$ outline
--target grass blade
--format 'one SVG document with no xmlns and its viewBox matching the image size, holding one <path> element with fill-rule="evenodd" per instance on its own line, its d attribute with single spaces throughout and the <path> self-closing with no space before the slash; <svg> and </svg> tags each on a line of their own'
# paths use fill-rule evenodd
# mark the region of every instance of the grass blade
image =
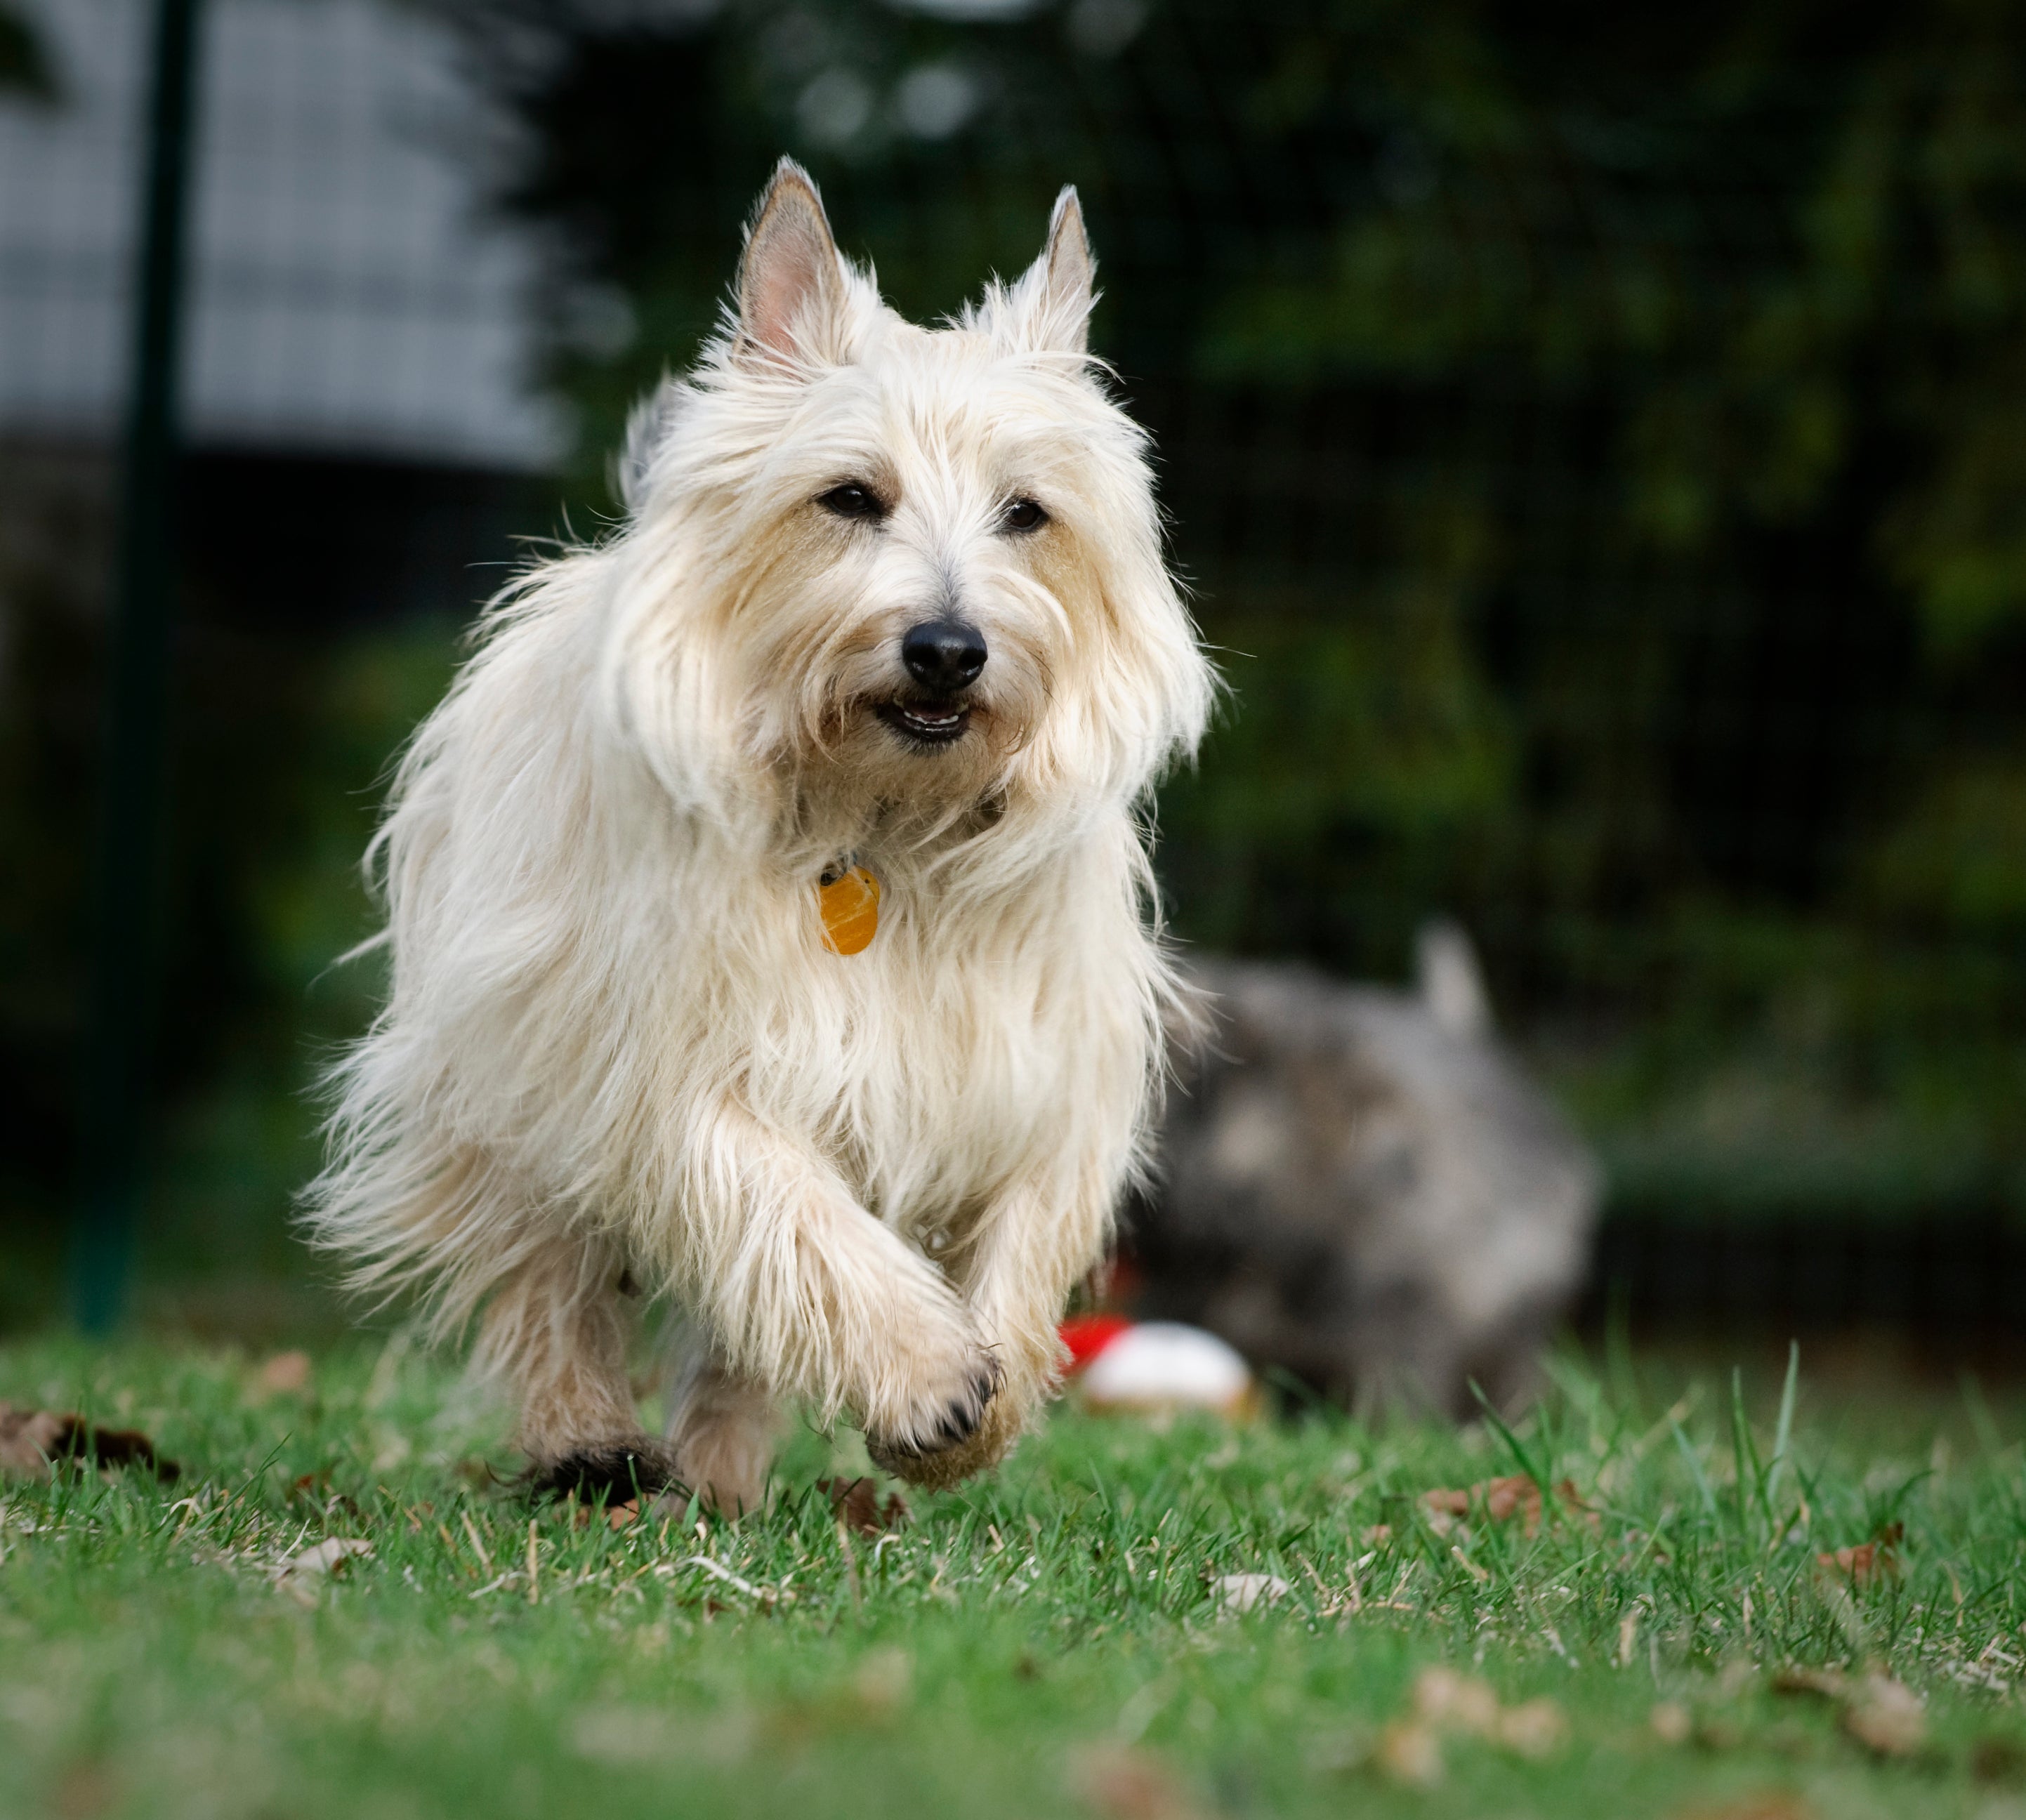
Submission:
<svg viewBox="0 0 2026 1820">
<path fill-rule="evenodd" d="M 1798 1340 L 1790 1340 L 1789 1359 L 1782 1392 L 1773 1454 L 1766 1474 L 1765 1494 L 1769 1523 L 1775 1523 L 1772 1505 L 1790 1450 L 1792 1423 L 1797 1391 L 1799 1352 Z"/>
<path fill-rule="evenodd" d="M 1701 1499 L 1705 1512 L 1712 1520 L 1718 1515 L 1717 1502 L 1713 1488 L 1702 1465 L 1679 1422 L 1670 1417 L 1669 1425 L 1681 1453 L 1689 1470 Z"/>
<path fill-rule="evenodd" d="M 1469 1387 L 1492 1428 L 1516 1461 L 1521 1472 L 1534 1483 L 1545 1505 L 1553 1496 L 1549 1472 L 1536 1462 L 1474 1378 L 1469 1380 Z"/>
<path fill-rule="evenodd" d="M 1733 1367 L 1732 1379 L 1731 1419 L 1733 1445 L 1735 1461 L 1735 1497 L 1741 1536 L 1749 1537 L 1751 1498 L 1755 1494 L 1763 1511 L 1765 1508 L 1765 1474 L 1751 1439 L 1742 1391 L 1741 1368 Z"/>
</svg>

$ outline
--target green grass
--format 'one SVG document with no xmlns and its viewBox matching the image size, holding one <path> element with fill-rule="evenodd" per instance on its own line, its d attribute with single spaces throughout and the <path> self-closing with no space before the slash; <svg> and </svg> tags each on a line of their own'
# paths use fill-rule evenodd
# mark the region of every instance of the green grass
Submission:
<svg viewBox="0 0 2026 1820">
<path fill-rule="evenodd" d="M 2026 1489 L 2011 1412 L 1975 1398 L 1836 1407 L 1808 1391 L 1783 1424 L 1777 1380 L 1734 1402 L 1728 1381 L 1653 1394 L 1567 1365 L 1548 1404 L 1509 1433 L 1310 1417 L 1277 1425 L 1155 1427 L 1063 1411 L 993 1481 L 917 1504 L 912 1523 L 879 1540 L 842 1534 L 813 1482 L 857 1445 L 801 1431 L 788 1446 L 775 1507 L 733 1528 L 687 1512 L 624 1531 L 529 1504 L 486 1470 L 510 1468 L 495 1421 L 441 1365 L 378 1341 L 326 1352 L 304 1392 L 265 1395 L 245 1354 L 137 1342 L 102 1352 L 54 1339 L 0 1347 L 0 1397 L 144 1427 L 186 1469 L 173 1487 L 132 1472 L 9 1484 L 0 1495 L 0 1814 L 226 1816 L 572 1814 L 1115 1816 L 1391 1814 L 1562 1817 L 1771 1814 L 2026 1816 L 2026 1726 L 2019 1711 Z M 1844 1730 L 1833 1701 L 1775 1687 L 1783 1667 L 1887 1667 L 1925 1700 L 1925 1740 L 1901 1756 L 1877 1756 Z M 1552 1700 L 1545 1755 L 1411 1721 L 1416 1676 L 1437 1663 L 1481 1677 L 1506 1704 Z M 1431 1523 L 1420 1494 L 1518 1472 L 1573 1482 L 1586 1509 L 1553 1514 L 1530 1538 L 1516 1520 Z M 1852 1588 L 1815 1557 L 1903 1523 L 1901 1575 Z M 366 1538 L 372 1549 L 327 1577 L 277 1576 L 281 1562 L 329 1536 Z M 1288 1590 L 1239 1616 L 1220 1610 L 1216 1581 L 1237 1573 L 1279 1575 Z M 1669 1743 L 1651 1719 L 1666 1701 L 1693 1734 Z"/>
</svg>

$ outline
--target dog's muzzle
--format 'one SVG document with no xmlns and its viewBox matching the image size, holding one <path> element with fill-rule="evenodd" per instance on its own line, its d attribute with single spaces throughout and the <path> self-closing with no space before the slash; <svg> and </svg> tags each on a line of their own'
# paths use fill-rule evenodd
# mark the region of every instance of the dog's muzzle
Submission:
<svg viewBox="0 0 2026 1820">
<path fill-rule="evenodd" d="M 878 711 L 882 720 L 912 743 L 923 746 L 945 746 L 960 739 L 967 728 L 971 709 L 962 698 L 982 672 L 989 656 L 985 641 L 979 630 L 960 620 L 947 619 L 918 624 L 902 636 L 901 651 L 902 663 L 920 691 L 882 705 Z"/>
</svg>

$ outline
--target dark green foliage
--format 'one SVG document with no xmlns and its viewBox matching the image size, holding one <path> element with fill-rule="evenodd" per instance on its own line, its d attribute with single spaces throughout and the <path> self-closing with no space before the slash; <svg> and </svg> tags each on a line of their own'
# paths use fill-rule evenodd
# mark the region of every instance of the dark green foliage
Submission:
<svg viewBox="0 0 2026 1820">
<path fill-rule="evenodd" d="M 157 1179 L 142 1237 L 148 1265 L 256 1272 L 293 1267 L 288 1205 L 319 1158 L 310 1084 L 336 1044 L 364 1026 L 378 989 L 372 964 L 334 964 L 372 930 L 359 868 L 383 779 L 403 739 L 448 683 L 459 624 L 439 595 L 433 612 L 392 622 L 337 617 L 327 526 L 314 526 L 315 558 L 243 511 L 241 483 L 217 486 L 202 473 L 186 475 L 186 613 L 174 676 L 167 870 L 157 909 L 161 1036 L 153 1061 Z M 8 634 L 0 685 L 0 1326 L 46 1309 L 60 1249 L 55 1237 L 75 1177 L 71 1146 L 90 935 L 87 911 L 102 720 L 104 567 L 112 517 L 109 470 L 99 460 L 40 454 L 0 465 L 9 510 L 0 511 L 0 593 Z M 403 579 L 389 551 L 358 532 L 348 546 L 369 547 L 367 595 L 398 603 Z M 476 593 L 491 583 L 462 570 L 453 529 L 449 579 Z M 228 573 L 213 541 L 236 552 L 242 573 Z"/>
</svg>

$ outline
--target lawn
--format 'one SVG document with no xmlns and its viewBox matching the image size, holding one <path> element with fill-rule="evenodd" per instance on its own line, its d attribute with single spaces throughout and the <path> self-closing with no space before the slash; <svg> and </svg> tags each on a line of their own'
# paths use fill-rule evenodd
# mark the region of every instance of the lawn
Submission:
<svg viewBox="0 0 2026 1820">
<path fill-rule="evenodd" d="M 444 1366 L 381 1336 L 280 1364 L 228 1349 L 135 1341 L 101 1351 L 57 1339 L 0 1347 L 0 1398 L 145 1429 L 183 1471 L 171 1485 L 136 1468 L 9 1481 L 0 1492 L 0 1813 L 12 1815 L 1088 1815 L 1121 1820 L 1224 1815 L 1691 1816 L 1779 1820 L 1888 1814 L 2026 1818 L 2026 1725 L 2018 1709 L 2026 1495 L 2014 1412 L 1974 1392 L 1889 1406 L 1781 1385 L 1561 1365 L 1551 1398 L 1516 1428 L 1362 1424 L 1322 1412 L 1250 1427 L 1101 1418 L 1066 1408 L 992 1481 L 915 1503 L 911 1521 L 874 1534 L 849 1527 L 818 1481 L 863 1461 L 853 1436 L 794 1435 L 769 1512 L 731 1527 L 686 1510 L 615 1527 L 608 1512 L 530 1505 L 511 1483 L 497 1420 Z"/>
</svg>

